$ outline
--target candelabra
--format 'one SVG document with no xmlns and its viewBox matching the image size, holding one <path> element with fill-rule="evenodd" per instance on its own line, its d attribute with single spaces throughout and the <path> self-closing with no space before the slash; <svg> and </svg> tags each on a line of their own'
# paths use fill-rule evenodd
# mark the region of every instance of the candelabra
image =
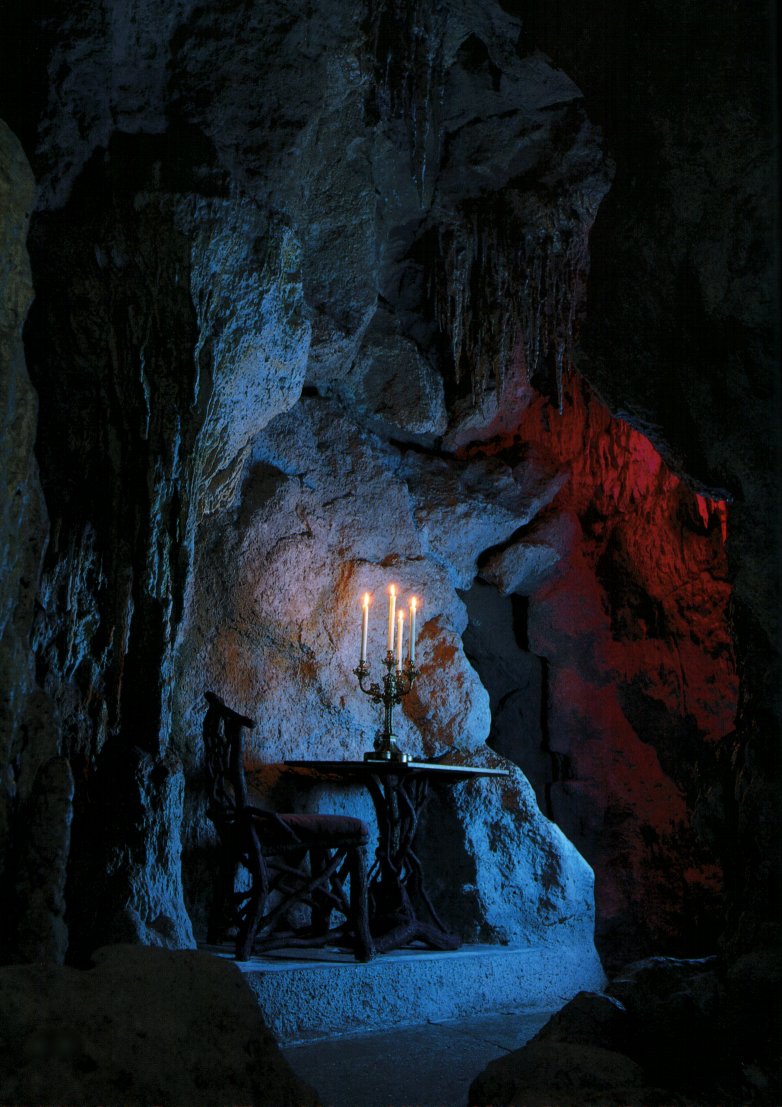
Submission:
<svg viewBox="0 0 782 1107">
<path fill-rule="evenodd" d="M 399 749 L 393 730 L 392 716 L 394 706 L 401 703 L 403 697 L 411 691 L 414 680 L 419 672 L 409 658 L 403 668 L 397 668 L 393 652 L 389 649 L 384 660 L 387 672 L 383 679 L 382 689 L 377 682 L 364 686 L 370 671 L 367 662 L 361 659 L 357 668 L 353 670 L 358 679 L 360 689 L 375 702 L 384 704 L 384 721 L 382 730 L 375 739 L 373 751 L 365 753 L 365 760 L 383 760 L 407 762 L 410 757 Z"/>
</svg>

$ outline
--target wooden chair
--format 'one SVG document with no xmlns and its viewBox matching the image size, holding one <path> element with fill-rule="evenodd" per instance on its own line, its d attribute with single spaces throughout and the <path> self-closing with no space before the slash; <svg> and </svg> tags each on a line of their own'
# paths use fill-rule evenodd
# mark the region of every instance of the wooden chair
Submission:
<svg viewBox="0 0 782 1107">
<path fill-rule="evenodd" d="M 290 946 L 303 947 L 348 946 L 358 960 L 367 961 L 375 954 L 368 926 L 366 859 L 368 828 L 359 818 L 319 814 L 274 814 L 249 804 L 243 761 L 243 729 L 253 729 L 254 722 L 229 708 L 215 693 L 206 692 L 207 709 L 203 729 L 210 794 L 208 814 L 217 831 L 220 845 L 220 858 L 207 934 L 208 943 L 217 944 L 227 932 L 235 935 L 235 959 L 246 961 L 252 952 Z M 291 926 L 287 916 L 296 905 L 305 905 L 309 915 L 308 926 Z M 332 927 L 331 915 L 336 909 L 345 919 Z M 344 887 L 347 876 L 350 880 L 349 897 Z"/>
</svg>

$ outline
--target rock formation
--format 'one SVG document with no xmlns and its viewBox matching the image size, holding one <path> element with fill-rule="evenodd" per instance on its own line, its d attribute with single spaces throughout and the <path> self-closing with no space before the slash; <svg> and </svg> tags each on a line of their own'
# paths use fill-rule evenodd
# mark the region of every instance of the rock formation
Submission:
<svg viewBox="0 0 782 1107">
<path fill-rule="evenodd" d="M 48 65 L 61 76 L 48 86 L 32 159 L 41 189 L 29 240 L 37 294 L 26 328 L 30 369 L 41 400 L 38 449 L 51 525 L 34 640 L 37 674 L 75 780 L 67 897 L 71 957 L 84 957 L 98 941 L 128 940 L 187 947 L 204 909 L 203 881 L 187 876 L 209 842 L 199 790 L 202 693 L 210 684 L 262 721 L 259 761 L 307 751 L 316 732 L 321 753 L 361 754 L 375 721 L 353 682 L 355 601 L 365 586 L 381 592 L 391 571 L 426 597 L 419 652 L 425 669 L 400 734 L 412 750 L 479 756 L 489 727 L 486 695 L 462 653 L 465 612 L 456 590 L 470 587 L 480 555 L 528 523 L 556 493 L 564 473 L 492 459 L 460 461 L 443 442 L 468 441 L 502 406 L 517 406 L 521 376 L 560 392 L 586 272 L 586 239 L 609 178 L 596 134 L 583 112 L 579 90 L 542 56 L 519 57 L 517 20 L 468 2 L 448 16 L 377 6 L 360 22 L 348 11 L 273 8 L 180 11 L 169 23 L 150 7 L 108 24 L 69 14 L 49 46 Z M 454 803 L 473 889 L 462 922 L 466 933 L 534 942 L 558 919 L 591 948 L 591 875 L 564 837 L 539 814 L 519 773 L 509 799 L 492 798 L 495 849 L 489 851 L 471 801 Z M 188 904 L 179 866 L 184 834 Z M 525 901 L 517 915 L 507 910 L 508 896 Z"/>
<path fill-rule="evenodd" d="M 586 386 L 570 382 L 561 415 L 543 397 L 536 397 L 522 415 L 515 436 L 501 436 L 472 450 L 517 457 L 569 476 L 547 509 L 509 543 L 499 544 L 479 568 L 479 577 L 524 606 L 504 604 L 511 630 L 497 647 L 494 628 L 502 605 L 481 632 L 481 609 L 469 634 L 468 652 L 494 698 L 492 745 L 522 765 L 535 787 L 542 807 L 580 848 L 597 872 L 598 944 L 608 964 L 616 968 L 639 952 L 697 953 L 716 947 L 722 890 L 719 852 L 714 843 L 714 795 L 722 786 L 721 746 L 733 734 L 738 686 L 726 617 L 730 591 L 725 545 L 727 507 L 694 495 L 669 471 L 647 439 L 608 412 Z M 507 678 L 511 657 L 533 677 L 536 708 L 518 708 L 519 677 Z M 473 602 L 480 605 L 486 586 L 479 586 Z"/>
<path fill-rule="evenodd" d="M 738 14 L 730 2 L 688 8 L 661 0 L 634 11 L 608 0 L 598 6 L 578 2 L 566 12 L 545 3 L 524 4 L 527 34 L 579 83 L 593 119 L 602 125 L 617 170 L 611 193 L 600 210 L 590 241 L 589 310 L 582 328 L 579 367 L 615 413 L 624 414 L 705 497 L 729 500 L 728 565 L 733 588 L 730 619 L 740 681 L 740 699 L 735 732 L 720 747 L 723 781 L 711 790 L 711 809 L 730 888 L 725 943 L 734 953 L 779 941 L 780 886 L 778 748 L 780 697 L 778 531 L 779 411 L 778 241 L 775 237 L 774 74 L 769 53 L 773 22 L 764 0 L 754 0 Z"/>
<path fill-rule="evenodd" d="M 778 1055 L 779 1009 L 774 999 L 780 985 L 780 958 L 769 955 L 750 964 L 740 958 L 727 974 L 715 958 L 688 960 L 657 957 L 627 965 L 602 994 L 580 992 L 540 1030 L 526 1046 L 489 1064 L 471 1085 L 469 1104 L 508 1107 L 519 1102 L 535 1107 L 554 1102 L 564 1107 L 596 1106 L 620 1103 L 633 1107 L 675 1104 L 679 1107 L 702 1107 L 724 1103 L 773 1103 L 780 1079 Z M 759 1034 L 748 1037 L 746 1001 L 753 992 L 752 1002 L 763 1006 L 769 1014 Z"/>
<path fill-rule="evenodd" d="M 771 124 L 764 5 L 690 5 L 650 0 L 632 14 L 620 4 L 397 0 L 158 4 L 136 0 L 73 8 L 53 0 L 12 18 L 0 82 L 0 385 L 2 436 L 0 627 L 0 874 L 3 959 L 87 962 L 95 947 L 120 940 L 185 949 L 202 937 L 212 833 L 205 819 L 200 725 L 207 686 L 259 721 L 251 753 L 260 800 L 326 804 L 269 767 L 294 754 L 360 756 L 378 718 L 355 685 L 360 593 L 374 592 L 372 657 L 378 657 L 383 589 L 392 580 L 422 596 L 419 681 L 398 717 L 401 743 L 417 754 L 508 760 L 511 783 L 459 789 L 439 807 L 463 895 L 449 907 L 466 937 L 534 942 L 551 933 L 593 955 L 592 867 L 595 873 L 598 948 L 609 966 L 652 953 L 762 958 L 779 940 L 778 589 L 776 374 L 769 225 Z"/>
<path fill-rule="evenodd" d="M 6 1103 L 43 1103 L 54 1098 L 88 1104 L 116 1102 L 138 1105 L 153 1103 L 188 1104 L 254 1103 L 258 1107 L 314 1107 L 319 1102 L 315 1092 L 294 1075 L 262 1021 L 252 990 L 234 968 L 207 954 L 191 951 L 184 953 L 130 946 L 112 946 L 96 951 L 89 971 L 47 964 L 5 966 L 0 971 L 0 1001 L 3 1011 L 3 1033 L 0 1042 L 0 1095 Z"/>
</svg>

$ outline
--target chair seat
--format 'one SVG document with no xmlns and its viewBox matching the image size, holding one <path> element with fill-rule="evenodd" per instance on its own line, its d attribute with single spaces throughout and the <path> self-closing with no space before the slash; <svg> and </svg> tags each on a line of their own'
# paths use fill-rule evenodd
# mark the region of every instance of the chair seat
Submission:
<svg viewBox="0 0 782 1107">
<path fill-rule="evenodd" d="M 369 828 L 363 820 L 350 816 L 313 813 L 274 813 L 248 806 L 245 810 L 249 815 L 263 824 L 264 844 L 273 847 L 303 845 L 365 845 L 369 839 Z"/>
</svg>

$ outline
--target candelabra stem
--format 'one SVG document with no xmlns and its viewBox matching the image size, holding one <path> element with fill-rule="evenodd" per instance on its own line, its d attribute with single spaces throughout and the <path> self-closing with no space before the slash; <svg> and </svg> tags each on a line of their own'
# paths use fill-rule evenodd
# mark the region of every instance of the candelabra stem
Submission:
<svg viewBox="0 0 782 1107">
<path fill-rule="evenodd" d="M 386 698 L 384 705 L 384 726 L 382 736 L 384 743 L 388 743 L 393 736 L 392 713 L 393 715 L 393 700 Z"/>
<path fill-rule="evenodd" d="M 404 762 L 410 759 L 398 747 L 396 737 L 393 732 L 393 709 L 411 689 L 415 678 L 418 674 L 412 662 L 408 661 L 405 669 L 396 669 L 394 655 L 389 650 L 384 660 L 387 671 L 383 679 L 383 688 L 374 682 L 368 688 L 363 685 L 369 673 L 369 668 L 364 660 L 360 662 L 358 668 L 354 671 L 358 678 L 360 689 L 378 703 L 382 703 L 384 708 L 383 727 L 375 740 L 374 750 L 364 755 L 366 760 L 390 760 Z"/>
</svg>

